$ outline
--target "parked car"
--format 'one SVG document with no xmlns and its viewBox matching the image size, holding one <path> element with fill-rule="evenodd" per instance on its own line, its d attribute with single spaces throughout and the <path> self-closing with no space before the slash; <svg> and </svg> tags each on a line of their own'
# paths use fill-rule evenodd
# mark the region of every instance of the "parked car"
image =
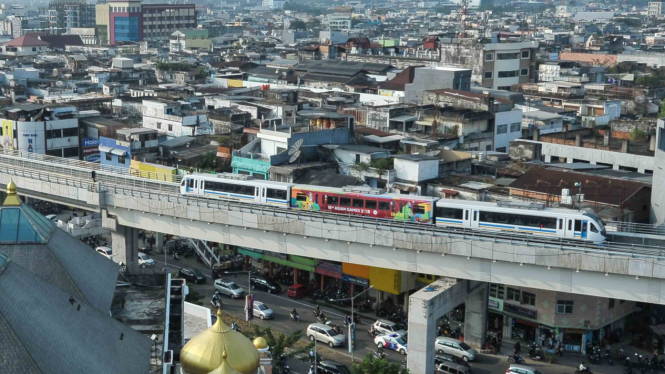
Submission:
<svg viewBox="0 0 665 374">
<path fill-rule="evenodd" d="M 96 252 L 100 253 L 100 254 L 109 259 L 112 259 L 113 255 L 112 252 L 112 248 L 107 246 L 101 246 L 96 248 Z"/>
<path fill-rule="evenodd" d="M 450 362 L 445 362 L 438 365 L 436 373 L 441 374 L 471 374 L 471 369 L 467 367 L 457 364 Z"/>
<path fill-rule="evenodd" d="M 318 323 L 313 323 L 308 326 L 307 331 L 307 335 L 309 339 L 313 342 L 316 340 L 328 344 L 331 348 L 333 347 L 342 346 L 345 342 L 345 336 L 341 334 L 337 334 L 330 326 Z"/>
<path fill-rule="evenodd" d="M 380 335 L 375 337 L 374 341 L 378 348 L 385 348 L 397 351 L 403 355 L 407 355 L 408 350 L 406 341 L 396 334 L 392 334 L 388 335 Z"/>
<path fill-rule="evenodd" d="M 155 261 L 148 256 L 144 253 L 142 252 L 138 252 L 138 261 L 139 265 L 144 265 L 148 266 L 150 265 L 154 265 Z"/>
<path fill-rule="evenodd" d="M 260 277 L 250 277 L 250 283 L 251 289 L 261 290 L 270 293 L 281 293 L 281 286 L 277 283 L 271 280 Z"/>
<path fill-rule="evenodd" d="M 289 297 L 296 298 L 300 298 L 308 295 L 310 291 L 308 287 L 304 285 L 300 284 L 295 284 L 291 286 L 290 286 L 287 291 L 287 296 Z"/>
<path fill-rule="evenodd" d="M 542 374 L 542 373 L 533 367 L 524 365 L 515 364 L 511 364 L 509 368 L 506 372 L 506 374 Z"/>
<path fill-rule="evenodd" d="M 179 276 L 184 279 L 194 282 L 195 284 L 200 283 L 204 283 L 206 282 L 206 278 L 205 276 L 200 270 L 196 269 L 181 268 L 179 271 Z"/>
<path fill-rule="evenodd" d="M 380 334 L 378 335 L 385 334 L 396 334 L 404 338 L 407 334 L 407 331 L 404 330 L 401 325 L 397 324 L 397 323 L 385 320 L 378 320 L 373 324 L 372 328 Z"/>
<path fill-rule="evenodd" d="M 451 355 L 452 354 L 440 353 L 442 354 L 437 354 L 435 357 L 435 365 L 438 365 L 445 362 L 450 362 L 470 368 L 470 365 L 465 361 L 457 356 Z"/>
<path fill-rule="evenodd" d="M 476 360 L 477 356 L 477 351 L 469 346 L 465 343 L 457 339 L 450 338 L 444 337 L 437 337 L 435 343 L 435 350 L 437 354 L 445 353 L 453 355 L 458 357 L 465 361 L 472 361 Z"/>
<path fill-rule="evenodd" d="M 338 362 L 330 360 L 320 360 L 317 366 L 317 373 L 326 374 L 350 374 L 349 369 L 344 365 Z"/>
<path fill-rule="evenodd" d="M 48 214 L 50 215 L 46 215 L 45 218 L 50 221 L 55 223 L 57 220 L 57 216 L 54 214 Z"/>
<path fill-rule="evenodd" d="M 260 318 L 262 320 L 267 319 L 271 319 L 274 317 L 273 314 L 273 310 L 271 309 L 266 305 L 261 302 L 255 301 L 254 300 L 253 307 L 253 315 L 256 317 Z"/>
<path fill-rule="evenodd" d="M 234 282 L 222 279 L 217 279 L 214 283 L 214 288 L 219 291 L 222 295 L 226 295 L 232 298 L 239 298 L 244 296 L 244 290 L 240 287 Z"/>
</svg>

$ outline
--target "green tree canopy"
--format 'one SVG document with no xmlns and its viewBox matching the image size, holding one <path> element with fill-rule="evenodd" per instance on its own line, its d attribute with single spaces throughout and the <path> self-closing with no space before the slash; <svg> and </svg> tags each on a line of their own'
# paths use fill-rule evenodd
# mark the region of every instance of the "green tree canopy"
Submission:
<svg viewBox="0 0 665 374">
<path fill-rule="evenodd" d="M 254 325 L 254 337 L 263 337 L 269 346 L 272 357 L 272 369 L 275 374 L 283 374 L 283 368 L 280 364 L 280 358 L 283 356 L 287 358 L 301 357 L 300 360 L 304 361 L 308 360 L 308 356 L 309 350 L 314 346 L 311 343 L 306 345 L 300 344 L 299 345 L 302 334 L 302 330 L 297 330 L 290 333 L 291 334 L 279 333 L 275 334 L 270 327 L 263 329 L 257 325 Z"/>
<path fill-rule="evenodd" d="M 289 26 L 289 29 L 294 30 L 306 30 L 307 28 L 307 24 L 301 20 L 296 20 L 292 22 L 291 22 Z"/>
<path fill-rule="evenodd" d="M 408 369 L 404 368 L 398 363 L 390 362 L 388 360 L 375 358 L 372 353 L 368 353 L 361 363 L 352 365 L 351 372 L 353 374 L 409 374 Z"/>
</svg>

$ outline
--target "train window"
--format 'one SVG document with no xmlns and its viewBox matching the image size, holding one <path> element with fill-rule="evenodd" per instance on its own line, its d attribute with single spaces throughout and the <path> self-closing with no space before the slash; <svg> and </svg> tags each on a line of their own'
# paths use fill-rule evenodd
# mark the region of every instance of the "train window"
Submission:
<svg viewBox="0 0 665 374">
<path fill-rule="evenodd" d="M 296 200 L 299 201 L 306 201 L 307 199 L 307 195 L 306 195 L 302 193 L 298 193 L 297 196 Z"/>
<path fill-rule="evenodd" d="M 388 211 L 392 208 L 390 208 L 390 203 L 385 201 L 379 201 L 378 205 L 379 209 L 380 210 L 384 211 Z"/>
<path fill-rule="evenodd" d="M 358 199 L 353 199 L 352 204 L 353 207 L 362 208 L 364 207 L 364 200 Z"/>
<path fill-rule="evenodd" d="M 581 220 L 575 220 L 575 231 L 582 231 L 582 224 Z"/>
<path fill-rule="evenodd" d="M 239 194 L 248 195 L 253 195 L 253 188 L 250 186 L 236 185 L 235 188 L 235 192 Z"/>
<path fill-rule="evenodd" d="M 370 209 L 376 209 L 377 207 L 377 201 L 370 200 L 366 200 L 368 201 L 365 201 L 365 208 Z"/>
<path fill-rule="evenodd" d="M 589 223 L 589 227 L 591 232 L 596 233 L 598 233 L 598 229 L 596 228 L 595 224 L 591 223 Z"/>
<path fill-rule="evenodd" d="M 478 221 L 478 211 L 474 211 L 474 221 Z"/>
<path fill-rule="evenodd" d="M 558 229 L 561 230 L 563 229 L 563 219 L 558 219 Z"/>
<path fill-rule="evenodd" d="M 340 198 L 340 206 L 350 206 L 351 204 L 351 199 L 349 198 Z"/>
<path fill-rule="evenodd" d="M 192 179 L 188 179 L 188 187 L 190 188 L 194 188 L 194 180 Z"/>
<path fill-rule="evenodd" d="M 266 197 L 268 198 L 275 199 L 286 200 L 286 191 L 284 190 L 272 189 L 268 188 L 266 193 Z"/>
<path fill-rule="evenodd" d="M 572 220 L 569 220 L 568 223 L 568 230 L 571 231 L 572 229 Z"/>
<path fill-rule="evenodd" d="M 462 219 L 463 215 L 463 209 L 437 207 L 436 212 L 437 217 L 443 218 Z"/>
<path fill-rule="evenodd" d="M 465 221 L 468 220 L 468 212 L 469 212 L 468 210 L 464 210 L 464 219 Z"/>
<path fill-rule="evenodd" d="M 339 199 L 337 196 L 331 196 L 329 197 L 328 198 L 328 204 L 334 205 L 338 205 Z"/>
<path fill-rule="evenodd" d="M 425 209 L 423 206 L 416 204 L 413 207 L 413 214 L 425 214 Z"/>
<path fill-rule="evenodd" d="M 187 181 L 187 179 L 183 179 L 181 182 L 181 186 L 185 186 Z"/>
</svg>

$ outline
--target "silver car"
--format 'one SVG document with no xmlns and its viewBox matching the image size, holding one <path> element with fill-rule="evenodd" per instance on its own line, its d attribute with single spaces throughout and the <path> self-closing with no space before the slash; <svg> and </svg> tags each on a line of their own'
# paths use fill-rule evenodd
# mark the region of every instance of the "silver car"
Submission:
<svg viewBox="0 0 665 374">
<path fill-rule="evenodd" d="M 333 347 L 342 346 L 345 342 L 345 336 L 337 333 L 329 326 L 323 324 L 317 323 L 313 323 L 308 326 L 306 333 L 309 339 L 313 342 L 316 340 L 328 344 L 331 348 Z"/>
<path fill-rule="evenodd" d="M 271 319 L 274 317 L 273 312 L 273 310 L 271 309 L 266 305 L 260 302 L 254 301 L 253 306 L 253 315 L 256 317 L 260 318 L 262 320 L 267 319 Z"/>
<path fill-rule="evenodd" d="M 244 296 L 244 290 L 240 287 L 234 282 L 222 279 L 217 279 L 214 283 L 214 288 L 222 294 L 228 296 L 232 298 L 239 298 Z"/>
<path fill-rule="evenodd" d="M 475 361 L 477 357 L 477 351 L 469 346 L 465 343 L 457 339 L 450 338 L 444 337 L 437 337 L 435 343 L 435 351 L 439 354 L 444 353 L 456 356 L 466 361 Z"/>
</svg>

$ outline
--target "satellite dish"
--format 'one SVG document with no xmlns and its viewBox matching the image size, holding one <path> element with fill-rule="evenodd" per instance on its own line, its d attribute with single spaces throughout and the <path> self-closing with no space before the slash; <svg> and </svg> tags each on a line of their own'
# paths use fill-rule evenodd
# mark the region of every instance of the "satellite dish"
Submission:
<svg viewBox="0 0 665 374">
<path fill-rule="evenodd" d="M 289 154 L 287 155 L 292 155 L 300 150 L 300 148 L 302 145 L 304 141 L 304 139 L 300 139 L 294 143 L 290 148 L 287 153 Z"/>
<path fill-rule="evenodd" d="M 293 163 L 298 160 L 301 154 L 301 152 L 302 151 L 298 150 L 293 153 L 289 161 L 289 163 Z"/>
</svg>

